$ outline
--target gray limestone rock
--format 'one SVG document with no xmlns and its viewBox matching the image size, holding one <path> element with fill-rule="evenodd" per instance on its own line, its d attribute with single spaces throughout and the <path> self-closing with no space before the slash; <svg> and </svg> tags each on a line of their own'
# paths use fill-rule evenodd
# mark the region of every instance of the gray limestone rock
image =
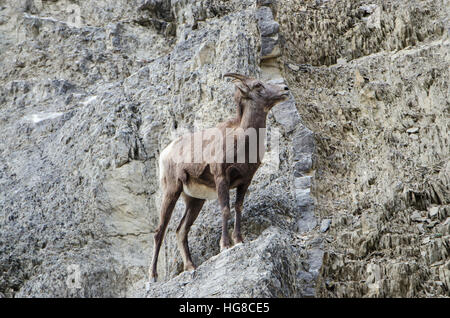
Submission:
<svg viewBox="0 0 450 318">
<path fill-rule="evenodd" d="M 448 297 L 450 288 L 449 236 L 450 230 L 448 136 L 449 67 L 448 4 L 445 0 L 380 1 L 214 0 L 100 0 L 0 1 L 0 279 L 0 297 L 355 297 Z M 245 243 L 219 253 L 221 219 L 217 201 L 207 202 L 190 232 L 189 241 L 197 271 L 183 274 L 181 258 L 176 246 L 175 231 L 185 209 L 181 201 L 176 205 L 162 249 L 158 268 L 160 281 L 146 290 L 147 275 L 158 218 L 161 193 L 158 182 L 158 157 L 165 145 L 184 132 L 213 126 L 235 114 L 232 82 L 222 77 L 229 71 L 287 84 L 292 98 L 269 111 L 267 131 L 278 132 L 278 146 L 271 145 L 245 199 L 242 228 Z"/>
<path fill-rule="evenodd" d="M 269 7 L 262 7 L 256 10 L 256 16 L 258 20 L 258 29 L 261 36 L 264 37 L 275 35 L 277 33 L 278 33 L 279 28 L 279 24 L 275 21 L 274 20 L 273 16 L 272 11 Z"/>
<path fill-rule="evenodd" d="M 261 67 L 261 35 L 258 29 L 258 12 L 253 1 L 106 1 L 88 1 L 81 6 L 68 0 L 0 4 L 0 132 L 2 136 L 0 149 L 0 293 L 7 297 L 144 297 L 154 233 L 159 221 L 160 192 L 158 178 L 158 160 L 160 152 L 178 135 L 184 132 L 213 126 L 234 115 L 233 84 L 222 75 L 229 71 L 267 79 L 279 78 Z M 224 290 L 222 295 L 298 297 L 314 289 L 315 279 L 304 283 L 296 279 L 296 270 L 303 258 L 301 250 L 289 247 L 297 240 L 296 227 L 303 208 L 297 205 L 292 178 L 294 174 L 290 138 L 281 135 L 278 148 L 268 153 L 266 162 L 256 175 L 245 202 L 242 230 L 246 243 L 225 254 L 219 254 L 221 219 L 217 201 L 208 202 L 191 230 L 189 240 L 193 258 L 203 276 L 193 286 L 206 285 L 201 294 L 214 295 L 215 281 L 209 279 L 220 262 L 226 262 L 224 269 L 240 275 L 256 274 L 236 290 Z M 170 285 L 178 280 L 182 265 L 175 238 L 175 231 L 184 209 L 181 199 L 174 211 L 161 252 L 158 271 L 160 279 Z M 278 29 L 269 8 L 264 10 L 263 29 L 276 38 Z M 283 131 L 284 122 L 279 123 L 269 116 L 268 127 Z M 160 289 L 160 295 L 175 296 L 177 292 Z M 250 289 L 254 283 L 267 285 L 259 291 Z M 300 120 L 289 124 L 291 129 L 301 125 Z M 290 116 L 297 115 L 295 107 L 291 105 Z M 278 260 L 266 256 L 270 253 L 278 255 Z M 287 276 L 279 275 L 283 270 L 291 271 Z M 315 236 L 310 232 L 304 243 Z M 240 264 L 247 260 L 248 269 Z M 192 290 L 185 295 L 195 295 Z"/>
<path fill-rule="evenodd" d="M 300 243 L 294 246 L 290 243 L 293 239 L 271 226 L 263 232 L 258 238 L 253 241 L 238 245 L 209 259 L 194 271 L 190 272 L 185 272 L 167 282 L 150 285 L 147 297 L 248 297 L 296 297 L 309 296 L 314 289 L 314 277 L 317 271 L 313 260 L 315 251 L 308 257 L 308 249 L 306 245 Z"/>
</svg>

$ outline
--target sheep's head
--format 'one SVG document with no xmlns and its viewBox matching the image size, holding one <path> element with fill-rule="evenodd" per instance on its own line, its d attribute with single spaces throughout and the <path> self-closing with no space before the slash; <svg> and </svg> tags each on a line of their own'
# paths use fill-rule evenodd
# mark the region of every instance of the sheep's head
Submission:
<svg viewBox="0 0 450 318">
<path fill-rule="evenodd" d="M 257 79 L 234 73 L 228 73 L 223 76 L 226 77 L 232 77 L 236 87 L 235 98 L 238 105 L 240 98 L 253 100 L 255 106 L 263 108 L 267 112 L 275 105 L 280 102 L 286 100 L 289 96 L 289 90 L 287 86 L 283 84 L 281 85 L 265 83 Z"/>
</svg>

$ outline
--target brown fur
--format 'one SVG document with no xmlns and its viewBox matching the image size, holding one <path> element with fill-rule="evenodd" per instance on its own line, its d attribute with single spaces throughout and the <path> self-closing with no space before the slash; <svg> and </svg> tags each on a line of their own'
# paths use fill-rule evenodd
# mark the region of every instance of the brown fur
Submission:
<svg viewBox="0 0 450 318">
<path fill-rule="evenodd" d="M 223 163 L 210 161 L 194 163 L 195 153 L 193 147 L 186 147 L 199 132 L 183 136 L 174 141 L 161 153 L 160 166 L 161 173 L 160 178 L 163 196 L 160 214 L 160 223 L 154 238 L 154 251 L 152 265 L 150 271 L 151 278 L 156 282 L 157 274 L 157 261 L 164 234 L 176 203 L 181 194 L 186 204 L 185 212 L 177 229 L 177 237 L 178 247 L 182 255 L 185 270 L 195 270 L 190 254 L 187 238 L 191 226 L 197 217 L 205 201 L 205 198 L 196 198 L 187 194 L 189 187 L 216 194 L 222 213 L 222 236 L 220 242 L 221 250 L 229 248 L 231 244 L 227 229 L 227 223 L 230 216 L 230 210 L 229 193 L 230 189 L 236 188 L 235 221 L 232 238 L 235 244 L 243 242 L 240 228 L 242 208 L 245 194 L 255 173 L 261 164 L 262 158 L 259 154 L 259 147 L 265 145 L 257 134 L 257 161 L 253 163 L 249 161 L 249 138 L 243 135 L 241 129 L 253 128 L 257 129 L 266 127 L 266 119 L 268 111 L 277 103 L 285 99 L 288 95 L 288 88 L 284 85 L 275 85 L 264 83 L 256 79 L 233 73 L 224 75 L 235 79 L 235 100 L 237 108 L 236 117 L 217 125 L 224 141 L 227 133 L 235 134 L 233 140 L 234 162 L 228 164 L 225 159 L 226 153 L 225 141 L 223 152 Z M 245 162 L 237 164 L 237 151 L 236 147 L 238 138 L 245 138 Z M 215 139 L 202 138 L 202 146 L 214 145 Z M 182 154 L 183 162 L 178 162 L 174 159 L 176 154 Z"/>
</svg>

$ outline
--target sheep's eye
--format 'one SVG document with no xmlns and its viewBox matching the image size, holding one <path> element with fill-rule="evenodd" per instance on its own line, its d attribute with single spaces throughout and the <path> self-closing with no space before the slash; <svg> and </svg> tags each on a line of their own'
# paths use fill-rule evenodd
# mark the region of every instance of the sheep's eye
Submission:
<svg viewBox="0 0 450 318">
<path fill-rule="evenodd" d="M 263 87 L 264 86 L 260 83 L 256 83 L 254 87 L 254 88 L 259 89 Z"/>
</svg>

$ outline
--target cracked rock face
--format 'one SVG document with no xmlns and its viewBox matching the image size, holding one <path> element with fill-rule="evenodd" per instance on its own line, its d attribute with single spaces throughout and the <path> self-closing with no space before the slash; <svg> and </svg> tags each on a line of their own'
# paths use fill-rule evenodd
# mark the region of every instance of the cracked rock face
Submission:
<svg viewBox="0 0 450 318">
<path fill-rule="evenodd" d="M 306 246 L 301 236 L 286 235 L 276 227 L 269 227 L 256 239 L 248 243 L 239 244 L 211 258 L 201 265 L 196 271 L 183 273 L 167 282 L 153 285 L 146 297 L 234 297 L 309 297 L 314 296 L 314 279 L 321 265 L 321 251 L 319 246 Z M 318 259 L 319 263 L 314 263 L 312 259 Z M 320 255 L 313 255 L 318 251 Z"/>
<path fill-rule="evenodd" d="M 269 71 L 261 66 L 261 36 L 258 30 L 258 19 L 253 1 L 90 1 L 78 6 L 69 1 L 55 1 L 38 1 L 0 2 L 1 53 L 0 130 L 3 139 L 0 148 L 0 226 L 0 294 L 9 297 L 45 296 L 50 297 L 147 296 L 145 285 L 155 231 L 158 225 L 160 196 L 157 164 L 160 152 L 177 135 L 190 130 L 210 127 L 234 115 L 233 84 L 221 76 L 227 72 L 236 72 L 283 83 L 279 65 Z M 212 267 L 239 273 L 241 262 L 250 257 L 244 271 L 257 275 L 245 282 L 231 282 L 224 295 L 269 295 L 289 297 L 313 296 L 323 254 L 308 251 L 320 251 L 321 242 L 310 228 L 299 231 L 299 219 L 306 213 L 313 218 L 313 201 L 307 192 L 307 208 L 297 205 L 293 168 L 297 159 L 292 144 L 298 131 L 303 130 L 293 97 L 268 117 L 269 126 L 276 134 L 277 143 L 267 152 L 265 161 L 248 192 L 242 227 L 246 244 L 218 257 L 221 220 L 217 202 L 208 202 L 191 230 L 189 240 L 194 262 L 199 266 L 199 275 L 207 275 L 184 294 L 193 295 L 198 284 L 211 275 Z M 158 270 L 160 279 L 169 283 L 181 272 L 182 264 L 175 240 L 175 231 L 184 209 L 181 199 L 173 213 L 161 253 Z M 177 295 L 173 290 L 155 286 L 150 294 L 170 297 Z M 265 23 L 276 26 L 270 8 L 266 7 Z M 212 279 L 201 293 L 206 296 L 215 294 Z M 263 291 L 252 291 L 250 285 L 263 282 L 267 285 Z M 276 36 L 277 28 L 272 28 L 270 36 Z M 302 246 L 292 247 L 299 239 Z M 264 251 L 264 255 L 255 254 L 256 250 Z"/>
<path fill-rule="evenodd" d="M 448 24 L 449 18 L 448 1 L 280 1 L 277 6 L 280 33 L 285 40 L 282 58 L 285 65 L 284 74 L 297 102 L 297 108 L 304 123 L 315 135 L 316 144 L 315 181 L 312 192 L 317 201 L 315 213 L 317 218 L 322 220 L 321 229 L 325 234 L 325 252 L 317 289 L 318 296 L 327 297 L 437 297 L 450 295 L 449 271 L 450 234 L 448 230 L 449 190 L 449 137 L 448 124 L 449 102 L 449 49 Z"/>
<path fill-rule="evenodd" d="M 185 0 L 109 0 L 76 2 L 67 0 L 0 0 L 0 241 L 0 297 L 342 297 L 449 296 L 450 274 L 449 252 L 448 121 L 449 50 L 447 1 L 397 1 Z M 292 93 L 288 101 L 275 106 L 267 117 L 271 143 L 246 197 L 242 222 L 244 243 L 220 254 L 221 215 L 216 201 L 207 202 L 190 231 L 189 244 L 197 271 L 182 273 L 182 260 L 176 246 L 175 230 L 184 211 L 182 200 L 176 205 L 157 264 L 160 282 L 146 286 L 161 195 L 158 182 L 158 157 L 163 148 L 183 132 L 211 127 L 234 115 L 233 84 L 221 75 L 233 71 L 276 83 L 287 83 Z"/>
</svg>

